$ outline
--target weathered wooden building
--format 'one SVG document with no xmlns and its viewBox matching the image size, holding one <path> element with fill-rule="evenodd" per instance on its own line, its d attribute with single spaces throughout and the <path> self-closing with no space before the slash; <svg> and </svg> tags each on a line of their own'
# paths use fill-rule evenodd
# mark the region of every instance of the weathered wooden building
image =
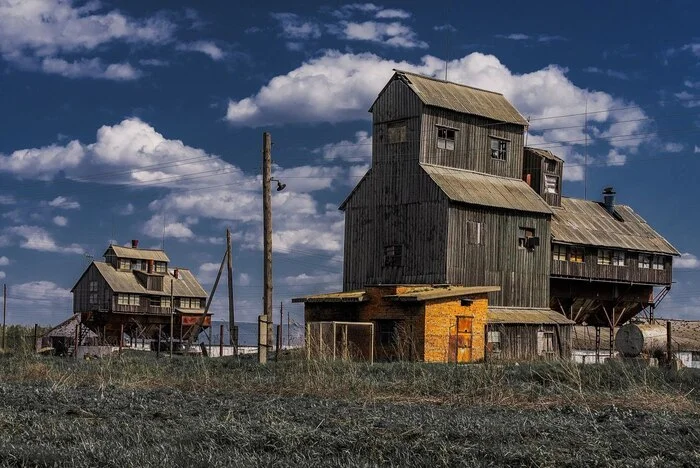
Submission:
<svg viewBox="0 0 700 468">
<path fill-rule="evenodd" d="M 371 107 L 374 134 L 372 166 L 341 206 L 345 213 L 344 290 L 358 289 L 367 284 L 406 283 L 443 283 L 468 286 L 492 284 L 502 288 L 488 297 L 492 306 L 554 309 L 577 321 L 602 326 L 615 326 L 656 303 L 653 287 L 671 288 L 672 257 L 679 252 L 628 206 L 614 204 L 614 190 L 607 188 L 602 202 L 561 197 L 564 161 L 549 151 L 523 146 L 527 120 L 500 94 L 405 72 L 397 71 Z"/>
<path fill-rule="evenodd" d="M 156 339 L 160 330 L 164 338 L 169 336 L 171 313 L 174 321 L 173 338 L 181 338 L 187 335 L 198 322 L 204 311 L 207 294 L 190 271 L 180 267 L 169 269 L 169 258 L 163 250 L 139 249 L 136 239 L 130 248 L 110 244 L 104 254 L 105 262 L 93 261 L 81 276 L 73 288 L 74 299 L 73 312 L 81 315 L 82 326 L 98 334 L 105 343 L 117 344 L 122 330 L 133 338 Z M 201 323 L 205 328 L 211 325 L 211 316 L 207 315 Z"/>
</svg>

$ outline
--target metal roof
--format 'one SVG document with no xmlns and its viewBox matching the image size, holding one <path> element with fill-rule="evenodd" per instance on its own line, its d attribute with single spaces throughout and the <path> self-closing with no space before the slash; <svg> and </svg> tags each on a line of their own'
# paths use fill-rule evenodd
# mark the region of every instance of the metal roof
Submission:
<svg viewBox="0 0 700 468">
<path fill-rule="evenodd" d="M 293 298 L 292 302 L 298 303 L 301 302 L 308 303 L 306 302 L 315 303 L 324 303 L 359 302 L 363 302 L 368 300 L 365 290 L 359 291 L 339 292 L 315 295 Z"/>
<path fill-rule="evenodd" d="M 486 174 L 461 169 L 425 164 L 420 164 L 423 169 L 440 188 L 450 200 L 469 204 L 493 207 L 526 212 L 553 214 L 550 206 L 525 182 L 521 180 Z"/>
<path fill-rule="evenodd" d="M 609 213 L 602 203 L 573 198 L 562 197 L 560 208 L 554 208 L 552 220 L 552 234 L 554 242 L 616 248 L 671 255 L 679 255 L 678 251 L 664 238 L 655 231 L 638 215 L 627 205 L 615 205 L 615 211 L 619 218 Z"/>
<path fill-rule="evenodd" d="M 206 298 L 207 294 L 191 272 L 187 269 L 178 268 L 179 274 L 179 278 L 176 279 L 172 274 L 168 273 L 164 275 L 163 284 L 163 291 L 155 291 L 144 288 L 137 278 L 133 271 L 119 271 L 107 263 L 94 261 L 93 263 L 113 291 L 119 293 L 128 293 L 167 296 L 171 295 L 171 278 L 173 283 L 173 296 L 180 297 L 193 297 Z"/>
<path fill-rule="evenodd" d="M 103 256 L 106 256 L 110 249 L 114 250 L 116 256 L 120 258 L 127 258 L 143 260 L 151 260 L 169 262 L 170 260 L 163 250 L 157 250 L 133 248 L 114 245 L 110 245 Z"/>
<path fill-rule="evenodd" d="M 529 123 L 502 94 L 457 83 L 442 80 L 435 78 L 403 71 L 395 70 L 394 79 L 399 78 L 408 85 L 425 105 L 448 109 L 458 112 L 486 117 L 501 122 L 507 122 L 525 126 Z"/>
<path fill-rule="evenodd" d="M 397 294 L 384 296 L 384 298 L 395 301 L 406 302 L 420 302 L 438 299 L 452 298 L 493 292 L 497 292 L 501 290 L 500 286 L 486 286 L 464 287 L 460 286 L 438 287 L 422 286 Z"/>
<path fill-rule="evenodd" d="M 573 325 L 575 322 L 567 318 L 563 315 L 550 309 L 521 308 L 501 307 L 489 307 L 487 314 L 488 324 L 546 324 Z"/>
<path fill-rule="evenodd" d="M 53 337 L 62 337 L 75 338 L 75 328 L 81 321 L 81 314 L 74 314 L 66 320 L 45 333 L 42 337 L 52 338 Z M 94 338 L 98 336 L 96 333 L 91 330 L 87 329 L 86 333 L 88 338 Z"/>
<path fill-rule="evenodd" d="M 524 147 L 524 151 L 533 153 L 543 158 L 559 162 L 563 162 L 563 160 L 551 152 L 547 150 L 531 147 Z"/>
</svg>

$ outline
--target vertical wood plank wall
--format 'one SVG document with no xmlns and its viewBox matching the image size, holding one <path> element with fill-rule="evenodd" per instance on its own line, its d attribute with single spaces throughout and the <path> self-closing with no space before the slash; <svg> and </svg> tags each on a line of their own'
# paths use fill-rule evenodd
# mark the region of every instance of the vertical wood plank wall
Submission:
<svg viewBox="0 0 700 468">
<path fill-rule="evenodd" d="M 520 125 L 499 123 L 487 118 L 463 114 L 445 109 L 441 109 L 425 106 L 423 112 L 421 126 L 422 140 L 420 162 L 464 169 L 490 174 L 519 179 L 522 177 L 523 156 L 524 127 Z M 457 130 L 454 150 L 438 149 L 437 144 L 437 129 L 439 125 Z M 490 141 L 491 136 L 508 140 L 506 161 L 491 158 Z"/>
<path fill-rule="evenodd" d="M 550 236 L 550 226 L 547 215 L 531 213 L 519 213 L 461 205 L 450 204 L 449 215 L 447 270 L 447 279 L 449 283 L 468 286 L 489 285 L 501 286 L 501 292 L 489 294 L 489 303 L 494 306 L 549 307 L 549 267 L 551 255 Z M 540 245 L 531 250 L 520 248 L 518 244 L 519 230 L 524 227 L 535 229 L 535 236 L 540 237 Z M 468 244 L 467 227 L 469 221 L 482 223 L 482 244 Z"/>
<path fill-rule="evenodd" d="M 89 268 L 76 285 L 74 290 L 73 311 L 75 313 L 95 310 L 99 308 L 108 309 L 112 302 L 113 295 L 111 290 L 106 282 L 93 263 Z M 90 294 L 89 287 L 90 281 L 98 281 L 97 289 L 98 301 L 95 305 L 89 302 Z"/>
</svg>

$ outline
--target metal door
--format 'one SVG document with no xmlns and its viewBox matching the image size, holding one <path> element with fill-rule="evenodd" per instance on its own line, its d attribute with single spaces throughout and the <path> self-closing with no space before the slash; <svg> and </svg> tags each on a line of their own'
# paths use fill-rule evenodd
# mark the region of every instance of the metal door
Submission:
<svg viewBox="0 0 700 468">
<path fill-rule="evenodd" d="M 470 362 L 472 359 L 472 341 L 473 321 L 473 317 L 457 317 L 456 330 L 456 361 L 459 363 Z"/>
</svg>

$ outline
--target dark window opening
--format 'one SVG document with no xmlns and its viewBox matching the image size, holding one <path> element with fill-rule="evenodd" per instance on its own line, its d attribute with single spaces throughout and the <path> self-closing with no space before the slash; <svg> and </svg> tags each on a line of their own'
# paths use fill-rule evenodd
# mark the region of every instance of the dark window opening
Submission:
<svg viewBox="0 0 700 468">
<path fill-rule="evenodd" d="M 520 227 L 519 232 L 518 243 L 518 247 L 524 249 L 531 249 L 538 245 L 539 245 L 539 238 L 535 237 L 535 230 L 532 228 Z"/>
<path fill-rule="evenodd" d="M 398 327 L 399 321 L 395 320 L 378 320 L 377 322 L 379 342 L 380 345 L 385 345 L 390 346 L 395 345 L 398 341 Z"/>
<path fill-rule="evenodd" d="M 384 262 L 385 266 L 392 267 L 397 267 L 402 266 L 402 258 L 403 254 L 402 250 L 402 245 L 387 245 L 384 250 Z"/>
<path fill-rule="evenodd" d="M 547 160 L 546 163 L 546 171 L 549 172 L 555 173 L 557 168 L 557 164 L 556 161 L 551 160 Z"/>
</svg>

